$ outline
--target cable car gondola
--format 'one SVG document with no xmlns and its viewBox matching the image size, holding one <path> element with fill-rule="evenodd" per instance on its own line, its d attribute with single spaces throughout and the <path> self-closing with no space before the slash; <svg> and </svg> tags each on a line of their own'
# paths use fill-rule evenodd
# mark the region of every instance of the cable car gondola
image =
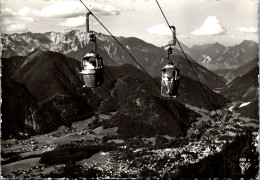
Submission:
<svg viewBox="0 0 260 180">
<path fill-rule="evenodd" d="M 173 97 L 175 98 L 178 94 L 178 89 L 180 76 L 180 72 L 178 68 L 173 64 L 172 60 L 170 60 L 170 54 L 172 54 L 172 50 L 173 50 L 171 46 L 175 47 L 176 45 L 176 34 L 175 27 L 173 26 L 171 26 L 171 28 L 173 32 L 173 43 L 166 46 L 170 46 L 168 49 L 168 55 L 167 59 L 169 60 L 168 64 L 166 65 L 162 68 L 161 87 L 161 95 L 165 97 Z"/>
<path fill-rule="evenodd" d="M 96 37 L 94 33 L 89 31 L 89 15 L 92 13 L 88 12 L 86 15 L 86 30 L 89 35 L 90 41 L 94 43 L 94 48 L 83 57 L 82 66 L 82 71 L 80 72 L 83 76 L 83 78 L 85 85 L 82 86 L 92 88 L 100 86 L 103 84 L 104 80 L 103 73 L 104 75 L 104 68 L 102 56 L 101 58 L 96 51 L 97 48 Z"/>
</svg>

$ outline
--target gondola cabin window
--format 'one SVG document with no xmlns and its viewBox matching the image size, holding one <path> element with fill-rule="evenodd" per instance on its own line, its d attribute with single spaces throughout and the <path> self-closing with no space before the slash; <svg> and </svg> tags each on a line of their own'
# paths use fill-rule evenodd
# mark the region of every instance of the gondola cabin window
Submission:
<svg viewBox="0 0 260 180">
<path fill-rule="evenodd" d="M 90 64 L 92 64 L 96 69 L 97 67 L 97 63 L 98 65 L 97 60 L 96 58 L 90 58 L 89 60 Z"/>
<path fill-rule="evenodd" d="M 178 92 L 179 78 L 179 69 L 175 66 L 172 64 L 168 64 L 162 68 L 162 77 L 161 88 L 161 92 L 162 96 L 167 97 L 176 97 Z"/>
</svg>

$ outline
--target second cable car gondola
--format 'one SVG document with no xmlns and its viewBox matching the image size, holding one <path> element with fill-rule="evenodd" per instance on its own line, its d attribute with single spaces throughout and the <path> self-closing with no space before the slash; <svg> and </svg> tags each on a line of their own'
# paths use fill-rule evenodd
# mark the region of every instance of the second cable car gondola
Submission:
<svg viewBox="0 0 260 180">
<path fill-rule="evenodd" d="M 103 84 L 104 80 L 103 75 L 104 71 L 103 64 L 103 59 L 97 54 L 93 52 L 88 52 L 84 57 L 82 63 L 82 69 L 81 73 L 83 74 L 84 83 L 85 83 L 84 87 L 89 87 L 91 88 L 99 86 Z"/>
<path fill-rule="evenodd" d="M 82 66 L 82 71 L 80 72 L 83 76 L 84 83 L 83 87 L 87 87 L 92 88 L 97 87 L 103 84 L 104 80 L 103 73 L 104 75 L 104 68 L 102 56 L 101 58 L 96 51 L 97 47 L 96 41 L 96 37 L 94 33 L 89 31 L 89 15 L 92 13 L 88 12 L 86 15 L 86 30 L 89 35 L 90 41 L 90 42 L 94 43 L 94 49 L 93 49 L 83 57 Z"/>
<path fill-rule="evenodd" d="M 180 76 L 179 69 L 172 63 L 170 63 L 166 65 L 162 68 L 162 73 L 161 88 L 161 92 L 162 96 L 167 97 L 176 97 L 178 94 L 179 80 Z"/>
<path fill-rule="evenodd" d="M 180 76 L 180 72 L 178 68 L 173 64 L 172 60 L 170 60 L 170 54 L 172 54 L 172 46 L 175 47 L 176 45 L 176 33 L 175 28 L 176 27 L 172 26 L 171 27 L 173 34 L 173 43 L 166 46 L 170 46 L 168 49 L 168 58 L 167 56 L 168 61 L 169 61 L 167 65 L 166 65 L 162 68 L 161 87 L 161 95 L 165 97 L 176 97 L 178 94 L 179 82 Z"/>
</svg>

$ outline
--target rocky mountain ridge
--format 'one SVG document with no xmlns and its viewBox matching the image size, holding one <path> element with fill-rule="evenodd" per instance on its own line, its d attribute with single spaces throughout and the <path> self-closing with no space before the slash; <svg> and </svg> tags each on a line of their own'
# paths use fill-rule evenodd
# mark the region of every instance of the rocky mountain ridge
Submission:
<svg viewBox="0 0 260 180">
<path fill-rule="evenodd" d="M 72 30 L 70 31 L 42 33 L 31 33 L 13 34 L 9 35 L 5 34 L 2 36 L 3 50 L 7 53 L 3 53 L 3 55 L 9 55 L 14 51 L 18 55 L 26 55 L 36 49 L 41 49 L 59 52 L 75 59 L 81 60 L 84 55 L 93 48 L 93 44 L 89 43 L 89 38 L 87 34 L 78 30 Z M 132 37 L 128 38 L 120 37 L 116 37 L 123 45 L 136 59 L 152 76 L 160 76 L 162 67 L 169 62 L 166 58 L 167 53 L 164 49 L 145 42 L 137 38 Z M 138 66 L 120 46 L 116 43 L 112 37 L 102 34 L 96 33 L 98 47 L 97 52 L 103 57 L 105 65 L 111 66 L 118 66 L 124 64 L 132 64 L 139 68 Z M 198 64 L 193 59 L 189 58 L 193 66 L 202 82 L 212 88 L 222 87 L 226 82 L 223 78 L 210 71 L 204 67 Z M 183 55 L 178 49 L 175 49 L 171 57 L 176 65 L 180 68 L 182 74 L 195 80 L 196 78 Z"/>
<path fill-rule="evenodd" d="M 255 42 L 251 40 L 245 40 L 238 44 L 237 44 L 233 46 L 228 46 L 228 47 L 216 42 L 216 43 L 212 44 L 200 45 L 193 46 L 190 50 L 190 54 L 197 62 L 211 70 L 233 69 L 235 69 L 245 64 L 258 57 L 258 44 Z"/>
<path fill-rule="evenodd" d="M 51 51 L 58 52 L 65 54 L 83 47 L 88 43 L 89 39 L 87 33 L 79 31 L 80 30 L 65 30 L 61 32 L 32 33 L 31 32 L 23 33 L 19 33 L 21 34 L 16 33 L 12 34 L 1 34 L 2 46 L 2 50 L 11 50 L 17 53 L 17 55 L 24 56 L 33 51 L 36 49 L 43 48 L 47 49 Z"/>
<path fill-rule="evenodd" d="M 196 87 L 196 91 L 189 92 L 188 86 L 197 83 L 193 80 L 183 76 L 180 91 L 180 100 L 165 99 L 160 96 L 160 88 L 156 86 L 152 80 L 147 77 L 144 72 L 138 69 L 134 65 L 125 64 L 115 67 L 105 67 L 105 83 L 100 87 L 94 89 L 82 88 L 83 83 L 81 75 L 79 74 L 80 62 L 76 60 L 55 52 L 37 50 L 25 57 L 18 56 L 7 59 L 2 59 L 3 67 L 3 93 L 10 93 L 4 97 L 14 96 L 18 88 L 7 81 L 9 77 L 14 84 L 20 84 L 25 95 L 14 98 L 10 101 L 3 99 L 2 111 L 10 114 L 3 117 L 3 128 L 16 130 L 6 132 L 5 137 L 16 136 L 25 129 L 19 129 L 27 124 L 31 127 L 29 133 L 35 134 L 48 132 L 62 125 L 70 126 L 71 123 L 88 117 L 98 112 L 107 113 L 116 111 L 117 113 L 113 121 L 116 125 L 120 124 L 119 133 L 123 136 L 129 136 L 122 134 L 121 130 L 125 128 L 125 123 L 129 123 L 142 128 L 138 130 L 139 135 L 147 136 L 151 135 L 152 130 L 142 135 L 144 128 L 159 129 L 157 133 L 168 134 L 170 133 L 165 126 L 159 125 L 163 122 L 168 125 L 173 124 L 175 128 L 180 129 L 176 133 L 170 135 L 182 135 L 197 114 L 183 106 L 186 104 L 196 105 L 207 109 L 211 108 L 208 103 L 206 97 L 200 96 L 200 100 L 192 98 L 201 93 L 200 87 Z M 205 87 L 216 108 L 225 106 L 229 101 L 222 96 L 215 93 L 206 86 Z M 37 113 L 30 113 L 34 118 L 25 118 L 31 108 Z M 14 111 L 20 111 L 20 116 L 15 118 L 11 118 Z M 38 112 L 43 112 L 48 114 L 41 117 Z M 153 119 L 152 127 L 148 122 Z M 126 114 L 129 121 L 124 121 Z M 171 103 L 171 108 L 165 105 Z M 143 105 L 133 106 L 135 103 Z M 31 101 L 26 101 L 27 96 Z M 132 116 L 129 116 L 129 112 L 132 112 Z M 140 121 L 136 121 L 138 115 Z M 17 123 L 13 120 L 20 121 Z M 153 113 L 145 113 L 149 111 Z M 51 128 L 48 128 L 50 124 Z"/>
<path fill-rule="evenodd" d="M 82 90 L 76 87 L 82 87 L 82 82 L 76 70 L 80 68 L 80 63 L 76 60 L 71 59 L 59 53 L 36 51 L 25 57 L 18 56 L 6 59 L 2 58 L 3 73 L 2 80 L 3 102 L 2 106 L 3 118 L 3 128 L 10 131 L 3 131 L 3 138 L 14 137 L 18 137 L 19 133 L 36 134 L 49 132 L 61 125 L 65 125 L 69 126 L 71 122 L 89 117 L 93 114 L 100 99 L 86 89 Z"/>
</svg>

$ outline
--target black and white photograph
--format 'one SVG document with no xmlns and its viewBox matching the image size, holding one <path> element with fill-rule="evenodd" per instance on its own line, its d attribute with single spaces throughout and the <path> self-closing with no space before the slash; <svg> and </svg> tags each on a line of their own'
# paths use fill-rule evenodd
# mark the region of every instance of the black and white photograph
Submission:
<svg viewBox="0 0 260 180">
<path fill-rule="evenodd" d="M 259 0 L 1 0 L 1 123 L 1 178 L 8 179 L 166 179 L 259 179 L 259 54 Z"/>
</svg>

